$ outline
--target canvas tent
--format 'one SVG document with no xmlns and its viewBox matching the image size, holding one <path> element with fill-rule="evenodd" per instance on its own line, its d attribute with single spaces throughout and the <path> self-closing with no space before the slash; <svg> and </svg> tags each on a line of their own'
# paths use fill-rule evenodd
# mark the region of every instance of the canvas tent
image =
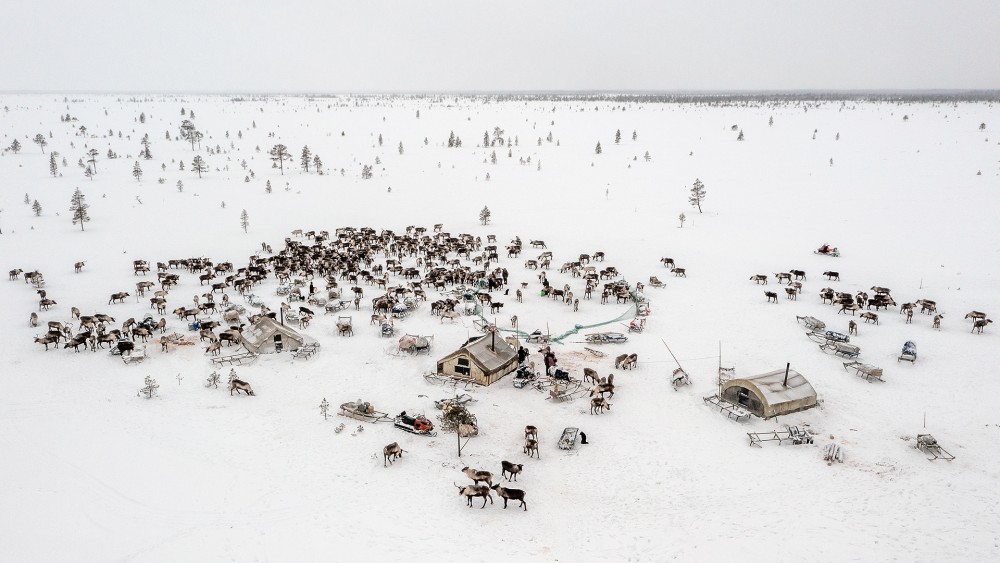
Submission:
<svg viewBox="0 0 1000 563">
<path fill-rule="evenodd" d="M 437 363 L 437 374 L 448 376 L 470 378 L 474 383 L 482 385 L 490 385 L 516 369 L 518 365 L 517 351 L 506 342 L 504 338 L 493 333 L 484 336 L 471 339 L 462 347 L 441 359 Z"/>
<path fill-rule="evenodd" d="M 766 419 L 807 409 L 817 405 L 817 396 L 814 389 L 804 376 L 794 370 L 788 370 L 786 382 L 786 369 L 781 369 L 748 377 L 731 379 L 722 385 L 722 399 L 731 403 L 739 405 L 756 416 Z"/>
<path fill-rule="evenodd" d="M 304 344 L 304 337 L 290 328 L 277 322 L 269 317 L 265 316 L 249 327 L 243 330 L 240 335 L 242 344 L 249 351 L 256 353 L 273 353 L 280 350 L 287 351 L 294 351 Z"/>
</svg>

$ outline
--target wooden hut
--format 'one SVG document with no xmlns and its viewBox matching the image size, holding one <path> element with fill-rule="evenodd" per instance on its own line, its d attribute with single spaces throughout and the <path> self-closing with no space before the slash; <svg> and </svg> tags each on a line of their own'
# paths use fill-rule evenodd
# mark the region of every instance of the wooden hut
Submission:
<svg viewBox="0 0 1000 563">
<path fill-rule="evenodd" d="M 817 395 L 811 384 L 797 371 L 789 369 L 781 369 L 748 377 L 731 379 L 722 385 L 722 400 L 739 405 L 753 414 L 764 419 L 801 411 L 817 405 Z"/>
<path fill-rule="evenodd" d="M 240 334 L 241 343 L 249 351 L 256 353 L 272 353 L 285 350 L 294 351 L 304 344 L 304 337 L 289 327 L 281 324 L 270 317 L 264 316 L 254 324 L 244 329 Z"/>
<path fill-rule="evenodd" d="M 509 345 L 504 338 L 493 333 L 471 339 L 464 345 L 455 351 L 437 361 L 437 373 L 441 375 L 471 379 L 474 383 L 487 386 L 499 380 L 507 374 L 517 369 L 518 365 L 517 350 Z"/>
</svg>

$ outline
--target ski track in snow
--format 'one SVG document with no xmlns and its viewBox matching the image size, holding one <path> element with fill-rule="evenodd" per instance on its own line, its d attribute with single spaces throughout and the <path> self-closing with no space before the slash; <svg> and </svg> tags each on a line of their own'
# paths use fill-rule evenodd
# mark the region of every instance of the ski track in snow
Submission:
<svg viewBox="0 0 1000 563">
<path fill-rule="evenodd" d="M 307 362 L 273 354 L 236 370 L 258 395 L 236 397 L 203 385 L 212 368 L 201 343 L 164 354 L 152 343 L 147 361 L 130 367 L 106 352 L 47 351 L 31 341 L 44 330 L 27 326 L 38 296 L 22 279 L 0 282 L 1 357 L 0 438 L 6 510 L 0 521 L 4 557 L 14 561 L 315 561 L 352 557 L 450 560 L 589 561 L 845 560 L 976 561 L 1000 558 L 1000 508 L 997 499 L 1000 417 L 990 399 L 997 393 L 997 324 L 972 336 L 968 310 L 1000 311 L 995 219 L 999 212 L 995 109 L 988 103 L 910 104 L 836 102 L 737 107 L 678 104 L 626 104 L 540 101 L 483 103 L 471 99 L 282 98 L 237 102 L 213 96 L 159 97 L 139 102 L 89 94 L 67 104 L 52 96 L 3 95 L 4 147 L 16 136 L 24 148 L 0 156 L 0 267 L 42 271 L 54 307 L 39 319 L 66 321 L 71 306 L 124 319 L 152 312 L 142 297 L 108 306 L 109 293 L 135 290 L 131 262 L 202 256 L 243 266 L 264 240 L 278 250 L 292 230 L 371 226 L 377 231 L 443 223 L 450 233 L 496 234 L 500 249 L 513 238 L 544 239 L 553 253 L 552 286 L 569 283 L 581 299 L 580 311 L 538 296 L 537 272 L 522 265 L 542 251 L 527 246 L 519 258 L 500 257 L 514 287 L 529 281 L 524 304 L 502 295 L 501 329 L 515 313 L 523 330 L 564 331 L 618 317 L 627 306 L 583 300 L 580 280 L 555 271 L 560 263 L 600 249 L 631 283 L 656 275 L 667 287 L 645 289 L 653 309 L 645 330 L 597 359 L 583 352 L 583 331 L 555 348 L 561 364 L 579 377 L 586 366 L 616 377 L 611 411 L 592 417 L 588 397 L 553 405 L 534 389 L 514 389 L 509 377 L 488 388 L 470 389 L 481 430 L 458 459 L 454 435 L 414 436 L 391 426 L 317 415 L 324 396 L 332 408 L 361 397 L 382 411 L 437 414 L 432 401 L 462 390 L 428 384 L 420 375 L 476 331 L 469 316 L 449 326 L 430 315 L 428 302 L 396 325 L 399 333 L 435 335 L 431 356 L 397 357 L 369 320 L 373 287 L 354 316 L 355 337 L 337 337 L 334 316 L 319 314 L 305 333 L 322 342 L 321 352 Z M 946 317 L 939 332 L 918 312 L 909 326 L 897 310 L 879 311 L 879 327 L 858 322 L 861 360 L 884 368 L 885 383 L 866 383 L 808 340 L 794 316 L 811 315 L 846 333 L 848 320 L 817 298 L 822 286 L 853 293 L 875 285 L 891 287 L 897 303 L 934 298 Z M 818 408 L 768 421 L 733 422 L 704 406 L 701 397 L 714 393 L 720 340 L 723 364 L 746 376 L 790 365 L 808 378 L 823 400 Z M 465 484 L 464 465 L 500 473 L 500 459 L 526 465 L 515 486 L 527 490 L 527 513 L 493 494 L 493 506 L 467 508 L 452 483 Z M 816 445 L 748 447 L 746 433 L 781 428 L 786 423 L 814 430 Z M 203 150 L 163 137 L 178 131 L 181 107 L 196 110 Z M 921 432 L 933 433 L 957 460 L 928 462 L 912 443 Z M 809 274 L 797 302 L 787 300 L 772 275 L 795 268 Z M 182 281 L 169 295 L 168 311 L 205 291 L 194 275 L 177 269 Z M 76 186 L 85 193 L 92 218 L 84 232 L 70 223 L 69 198 Z M 31 136 L 52 131 L 47 148 L 69 161 L 56 179 Z M 153 154 L 140 183 L 130 176 L 142 133 L 150 133 Z M 330 175 L 303 174 L 296 165 L 302 144 L 321 156 Z M 476 147 L 496 125 L 519 138 L 512 150 Z M 583 429 L 591 444 L 564 453 L 555 444 L 567 425 Z M 660 339 L 667 341 L 694 382 L 674 392 L 667 377 L 675 366 Z M 271 168 L 266 151 L 280 141 L 295 157 L 283 176 Z M 524 424 L 540 427 L 540 460 L 522 454 Z M 101 152 L 93 181 L 76 166 L 85 143 Z M 708 189 L 703 214 L 687 205 L 688 188 L 699 177 Z M 845 463 L 826 466 L 819 448 L 832 441 L 843 446 Z M 383 470 L 381 447 L 396 440 L 408 453 Z M 159 396 L 149 402 L 134 395 L 147 374 L 160 383 Z M 916 340 L 920 355 L 916 364 L 895 361 L 904 340 Z M 622 352 L 639 353 L 636 371 L 613 370 L 613 357 Z M 277 311 L 274 277 L 252 290 Z M 200 153 L 212 168 L 201 180 L 188 167 Z M 671 256 L 689 277 L 676 278 L 657 261 Z M 824 241 L 841 248 L 839 259 L 812 254 Z M 188 335 L 186 323 L 167 314 L 168 331 Z M 378 157 L 373 180 L 360 180 L 360 168 Z M 451 130 L 464 140 L 458 150 L 441 146 Z M 22 201 L 25 192 L 44 207 L 40 218 Z M 476 222 L 483 204 L 492 210 L 491 226 Z M 756 273 L 771 277 L 766 288 L 747 280 Z M 763 290 L 779 291 L 778 305 L 765 303 Z M 842 282 L 826 282 L 824 270 L 840 270 Z M 243 208 L 250 218 L 249 234 L 238 226 Z M 243 158 L 257 177 L 244 183 Z M 87 125 L 91 137 L 84 140 L 73 126 Z M 627 332 L 618 322 L 596 330 Z M 59 112 L 80 120 L 61 124 Z"/>
</svg>

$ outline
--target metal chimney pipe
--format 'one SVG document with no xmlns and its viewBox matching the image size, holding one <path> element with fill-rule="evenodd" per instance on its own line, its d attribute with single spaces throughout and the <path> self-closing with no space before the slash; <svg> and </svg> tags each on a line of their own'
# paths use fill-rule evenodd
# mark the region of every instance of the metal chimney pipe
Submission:
<svg viewBox="0 0 1000 563">
<path fill-rule="evenodd" d="M 784 376 L 783 386 L 787 388 L 787 383 L 790 367 L 790 363 L 789 361 L 786 365 L 785 378 Z"/>
</svg>

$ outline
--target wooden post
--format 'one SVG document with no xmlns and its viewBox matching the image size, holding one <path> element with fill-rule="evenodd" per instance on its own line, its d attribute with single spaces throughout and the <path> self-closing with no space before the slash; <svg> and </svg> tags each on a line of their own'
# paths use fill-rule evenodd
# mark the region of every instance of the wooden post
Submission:
<svg viewBox="0 0 1000 563">
<path fill-rule="evenodd" d="M 790 362 L 786 362 L 786 369 L 783 384 L 784 387 L 787 387 L 787 381 L 789 373 L 790 367 Z"/>
</svg>

